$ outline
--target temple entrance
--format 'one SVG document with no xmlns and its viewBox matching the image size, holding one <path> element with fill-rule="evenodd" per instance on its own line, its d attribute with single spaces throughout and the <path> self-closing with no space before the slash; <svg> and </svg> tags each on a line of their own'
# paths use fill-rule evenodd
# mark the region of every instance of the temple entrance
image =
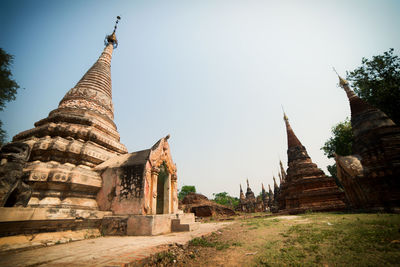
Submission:
<svg viewBox="0 0 400 267">
<path fill-rule="evenodd" d="M 160 170 L 157 181 L 157 195 L 156 210 L 156 214 L 163 214 L 164 212 L 164 204 L 165 194 L 168 194 L 168 192 L 165 192 L 165 184 L 168 180 L 169 175 L 166 167 L 164 162 L 160 167 Z"/>
</svg>

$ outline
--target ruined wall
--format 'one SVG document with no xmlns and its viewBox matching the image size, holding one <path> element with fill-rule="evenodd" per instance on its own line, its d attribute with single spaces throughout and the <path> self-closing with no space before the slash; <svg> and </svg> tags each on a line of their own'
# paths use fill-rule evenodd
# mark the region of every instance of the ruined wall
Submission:
<svg viewBox="0 0 400 267">
<path fill-rule="evenodd" d="M 107 169 L 102 173 L 103 185 L 97 196 L 97 200 L 100 210 L 107 211 L 112 211 L 114 215 L 135 214 L 145 214 L 144 205 L 144 183 L 143 179 L 144 165 L 136 165 L 134 166 L 124 166 L 116 168 L 111 168 Z"/>
</svg>

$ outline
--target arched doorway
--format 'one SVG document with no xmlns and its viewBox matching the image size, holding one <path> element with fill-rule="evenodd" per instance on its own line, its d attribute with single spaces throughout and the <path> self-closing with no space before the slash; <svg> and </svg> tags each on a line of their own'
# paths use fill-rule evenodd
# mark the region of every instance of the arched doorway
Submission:
<svg viewBox="0 0 400 267">
<path fill-rule="evenodd" d="M 164 210 L 166 199 L 168 202 L 169 198 L 166 197 L 169 192 L 169 188 L 168 184 L 169 180 L 169 175 L 167 167 L 165 162 L 164 161 L 162 165 L 161 163 L 160 170 L 158 175 L 157 184 L 157 193 L 156 210 L 156 214 L 160 214 L 169 213 L 169 211 Z"/>
</svg>

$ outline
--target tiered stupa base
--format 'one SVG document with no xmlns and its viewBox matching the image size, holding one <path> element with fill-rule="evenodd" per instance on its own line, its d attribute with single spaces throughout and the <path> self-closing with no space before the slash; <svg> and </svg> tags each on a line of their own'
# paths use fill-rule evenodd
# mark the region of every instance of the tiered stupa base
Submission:
<svg viewBox="0 0 400 267">
<path fill-rule="evenodd" d="M 308 211 L 334 211 L 343 210 L 347 207 L 344 202 L 344 192 L 339 190 L 332 178 L 326 177 L 320 177 L 318 178 L 314 178 L 304 179 L 296 183 L 291 184 L 289 188 L 282 189 L 286 191 L 285 206 L 284 211 L 290 214 L 302 213 Z"/>
</svg>

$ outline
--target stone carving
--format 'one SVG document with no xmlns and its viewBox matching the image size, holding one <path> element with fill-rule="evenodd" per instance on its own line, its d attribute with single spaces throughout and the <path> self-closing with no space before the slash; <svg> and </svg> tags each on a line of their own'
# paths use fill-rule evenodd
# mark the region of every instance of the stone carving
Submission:
<svg viewBox="0 0 400 267">
<path fill-rule="evenodd" d="M 1 164 L 0 165 L 0 207 L 22 206 L 24 207 L 27 205 L 32 193 L 30 186 L 23 181 L 23 169 L 30 156 L 30 149 L 29 145 L 23 143 L 14 143 L 10 143 L 3 146 L 0 151 Z"/>
</svg>

